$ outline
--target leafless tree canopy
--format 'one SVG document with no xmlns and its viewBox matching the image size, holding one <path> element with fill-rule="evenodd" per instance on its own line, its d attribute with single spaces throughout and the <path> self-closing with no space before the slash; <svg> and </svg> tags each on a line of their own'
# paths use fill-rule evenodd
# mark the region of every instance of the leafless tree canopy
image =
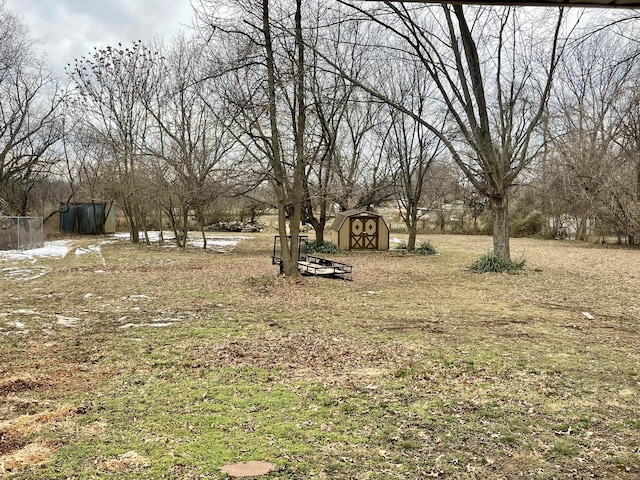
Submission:
<svg viewBox="0 0 640 480">
<path fill-rule="evenodd" d="M 4 213 L 25 215 L 32 206 L 29 201 L 31 191 L 50 174 L 60 159 L 59 152 L 55 147 L 64 135 L 62 100 L 64 96 L 56 81 L 47 71 L 42 61 L 36 57 L 26 29 L 17 18 L 0 4 L 0 196 L 2 203 L 0 207 Z"/>
</svg>

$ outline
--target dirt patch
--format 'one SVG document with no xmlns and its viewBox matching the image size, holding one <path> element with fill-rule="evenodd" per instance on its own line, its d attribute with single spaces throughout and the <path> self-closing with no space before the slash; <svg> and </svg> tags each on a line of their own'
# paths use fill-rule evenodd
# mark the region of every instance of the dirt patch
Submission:
<svg viewBox="0 0 640 480">
<path fill-rule="evenodd" d="M 21 439 L 14 438 L 7 436 L 3 433 L 0 433 L 0 455 L 4 455 L 22 448 L 26 445 L 26 442 Z"/>
<path fill-rule="evenodd" d="M 40 430 L 45 426 L 50 423 L 72 415 L 76 415 L 78 408 L 72 405 L 64 405 L 55 410 L 43 412 L 33 415 L 24 415 L 8 421 L 0 423 L 0 434 L 14 437 L 30 435 Z"/>
<path fill-rule="evenodd" d="M 222 469 L 222 473 L 227 473 L 232 478 L 237 478 L 254 477 L 266 475 L 275 469 L 276 465 L 270 462 L 260 461 L 251 461 L 247 462 L 243 462 L 225 465 Z"/>
<path fill-rule="evenodd" d="M 13 376 L 0 379 L 0 396 L 5 396 L 11 393 L 18 393 L 34 389 L 40 385 L 40 381 L 30 374 L 23 374 L 21 375 Z"/>
</svg>

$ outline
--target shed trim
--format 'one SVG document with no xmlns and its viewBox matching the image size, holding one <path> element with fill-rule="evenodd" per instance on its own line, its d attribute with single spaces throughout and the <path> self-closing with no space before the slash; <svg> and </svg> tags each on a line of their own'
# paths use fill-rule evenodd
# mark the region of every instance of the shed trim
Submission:
<svg viewBox="0 0 640 480">
<path fill-rule="evenodd" d="M 367 209 L 353 209 L 351 210 L 344 211 L 336 214 L 334 222 L 331 227 L 332 230 L 338 231 L 343 225 L 347 218 L 358 215 L 359 216 L 367 216 L 372 217 L 382 218 L 382 216 L 366 210 Z"/>
</svg>

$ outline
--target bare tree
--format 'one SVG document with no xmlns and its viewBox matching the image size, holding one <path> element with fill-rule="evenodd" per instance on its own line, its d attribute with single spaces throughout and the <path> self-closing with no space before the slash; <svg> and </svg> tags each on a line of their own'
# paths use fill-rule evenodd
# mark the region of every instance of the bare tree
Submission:
<svg viewBox="0 0 640 480">
<path fill-rule="evenodd" d="M 419 219 L 431 209 L 432 205 L 426 205 L 427 198 L 434 202 L 438 197 L 434 195 L 426 195 L 428 187 L 434 192 L 438 187 L 430 184 L 434 177 L 434 165 L 439 156 L 443 154 L 444 148 L 439 138 L 412 118 L 389 105 L 388 121 L 381 129 L 385 152 L 394 171 L 394 183 L 397 194 L 400 214 L 408 231 L 407 249 L 412 252 L 415 247 L 418 223 Z M 393 83 L 394 97 L 408 109 L 423 117 L 430 99 L 429 82 L 422 76 L 414 63 L 406 63 L 395 67 L 404 73 L 398 76 L 398 81 Z"/>
<path fill-rule="evenodd" d="M 27 30 L 16 16 L 4 9 L 4 5 L 0 4 L 0 197 L 9 213 L 27 214 L 31 193 L 38 182 L 45 181 L 54 167 L 61 159 L 60 151 L 55 148 L 61 141 L 64 136 L 62 104 L 65 94 L 60 88 L 57 82 L 44 66 L 43 61 L 34 57 Z"/>
<path fill-rule="evenodd" d="M 633 166 L 637 150 L 636 142 L 635 83 L 638 76 L 638 65 L 630 51 L 628 43 L 621 42 L 608 31 L 601 31 L 583 39 L 576 45 L 559 70 L 556 92 L 550 107 L 552 115 L 547 123 L 551 159 L 542 170 L 547 210 L 555 215 L 557 228 L 565 228 L 563 221 L 570 220 L 578 239 L 586 240 L 596 219 L 602 224 L 612 224 L 626 235 L 633 231 L 632 199 L 634 187 L 628 180 L 637 178 Z"/>
<path fill-rule="evenodd" d="M 317 242 L 322 243 L 327 217 L 331 209 L 337 207 L 343 210 L 377 204 L 393 193 L 390 183 L 392 174 L 376 128 L 386 120 L 386 113 L 380 104 L 376 105 L 375 100 L 341 75 L 317 53 L 320 50 L 356 78 L 364 79 L 374 74 L 371 59 L 377 57 L 376 53 L 368 49 L 370 30 L 364 22 L 344 22 L 343 13 L 318 1 L 310 10 L 315 15 L 307 27 L 305 41 L 313 46 L 309 50 L 307 67 L 309 99 L 307 117 L 308 121 L 306 143 L 308 163 L 305 175 L 305 197 L 304 220 L 314 227 Z"/>
<path fill-rule="evenodd" d="M 128 221 L 131 241 L 137 244 L 141 228 L 148 243 L 143 189 L 146 184 L 139 178 L 138 171 L 144 160 L 143 141 L 149 130 L 149 114 L 141 98 L 148 98 L 157 87 L 153 82 L 158 78 L 150 74 L 158 61 L 158 54 L 139 42 L 135 42 L 129 47 L 119 46 L 96 49 L 91 55 L 77 59 L 73 67 L 69 66 L 68 74 L 74 83 L 77 93 L 72 104 L 76 114 L 108 149 L 111 159 L 103 159 L 108 165 L 112 182 L 110 192 L 120 205 Z"/>
<path fill-rule="evenodd" d="M 347 111 L 351 106 L 351 97 L 354 92 L 354 86 L 342 78 L 324 70 L 321 66 L 321 59 L 312 50 L 311 55 L 312 59 L 308 68 L 309 79 L 308 84 L 311 101 L 309 105 L 306 145 L 308 160 L 304 178 L 305 201 L 303 211 L 303 221 L 313 225 L 317 244 L 322 244 L 324 240 L 324 233 L 330 208 L 335 199 L 335 184 L 337 165 L 340 159 L 340 149 Z"/>
<path fill-rule="evenodd" d="M 207 209 L 224 190 L 228 189 L 231 178 L 231 169 L 227 164 L 235 143 L 223 121 L 223 116 L 218 113 L 221 107 L 206 94 L 206 83 L 200 82 L 200 46 L 192 39 L 180 34 L 173 39 L 171 46 L 157 64 L 153 74 L 157 76 L 157 88 L 150 97 L 141 96 L 153 120 L 144 144 L 155 168 L 154 177 L 163 187 L 163 194 L 155 197 L 157 202 L 168 217 L 179 247 L 186 246 L 190 218 L 194 215 L 202 234 L 204 249 L 207 244 L 204 232 Z"/>
<path fill-rule="evenodd" d="M 634 87 L 630 90 L 634 93 L 629 100 L 629 104 L 619 122 L 621 129 L 617 142 L 619 147 L 619 154 L 614 165 L 609 168 L 609 178 L 603 189 L 607 193 L 602 201 L 616 228 L 617 233 L 626 236 L 629 244 L 640 244 L 640 93 L 637 86 L 638 72 L 636 71 L 633 79 Z"/>
<path fill-rule="evenodd" d="M 273 190 L 278 212 L 278 221 L 282 250 L 282 269 L 286 276 L 298 276 L 298 251 L 300 226 L 304 201 L 304 176 L 306 164 L 304 143 L 307 120 L 305 65 L 305 46 L 303 42 L 302 0 L 297 0 L 292 12 L 284 2 L 265 0 L 244 0 L 227 6 L 236 17 L 214 18 L 215 5 L 207 1 L 201 1 L 200 18 L 205 20 L 205 35 L 212 46 L 219 31 L 219 40 L 233 46 L 231 53 L 216 70 L 226 73 L 226 98 L 236 139 L 258 164 L 264 163 L 264 172 Z"/>
<path fill-rule="evenodd" d="M 441 139 L 454 161 L 474 187 L 489 199 L 492 213 L 494 254 L 510 259 L 508 228 L 508 205 L 509 191 L 520 175 L 535 159 L 539 146 L 536 134 L 551 92 L 552 82 L 564 46 L 561 37 L 564 14 L 561 8 L 551 26 L 547 9 L 538 22 L 522 21 L 519 10 L 512 8 L 465 8 L 461 5 L 444 4 L 440 7 L 387 3 L 382 10 L 341 1 L 373 21 L 385 27 L 397 40 L 389 54 L 419 62 L 439 92 L 440 115 L 422 116 L 408 109 L 373 85 L 357 82 L 361 87 L 410 116 Z M 445 113 L 452 119 L 445 131 L 435 120 Z"/>
<path fill-rule="evenodd" d="M 384 147 L 384 140 L 378 133 L 387 119 L 384 105 L 378 102 L 366 92 L 360 91 L 352 93 L 352 101 L 345 113 L 342 138 L 335 166 L 335 202 L 341 210 L 348 210 L 356 208 L 366 208 L 392 197 L 394 193 L 393 182 L 393 174 Z"/>
</svg>

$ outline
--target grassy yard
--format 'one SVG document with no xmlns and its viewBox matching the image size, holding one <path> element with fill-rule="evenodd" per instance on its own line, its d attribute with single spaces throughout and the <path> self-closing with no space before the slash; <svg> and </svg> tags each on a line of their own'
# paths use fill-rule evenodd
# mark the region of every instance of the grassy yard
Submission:
<svg viewBox="0 0 640 480">
<path fill-rule="evenodd" d="M 240 243 L 232 253 L 129 245 L 124 240 L 107 243 L 101 238 L 75 238 L 67 256 L 30 260 L 0 260 L 0 477 L 23 479 L 222 479 L 221 467 L 232 461 L 267 460 L 279 466 L 268 479 L 419 479 L 432 478 L 489 479 L 640 479 L 640 252 L 571 242 L 513 239 L 511 252 L 528 260 L 523 274 L 471 274 L 465 268 L 491 247 L 489 237 L 441 236 L 428 237 L 442 255 L 429 257 L 379 253 L 352 253 L 338 258 L 354 265 L 354 282 L 306 277 L 294 280 L 281 279 L 269 261 L 272 236 L 259 234 Z"/>
</svg>

